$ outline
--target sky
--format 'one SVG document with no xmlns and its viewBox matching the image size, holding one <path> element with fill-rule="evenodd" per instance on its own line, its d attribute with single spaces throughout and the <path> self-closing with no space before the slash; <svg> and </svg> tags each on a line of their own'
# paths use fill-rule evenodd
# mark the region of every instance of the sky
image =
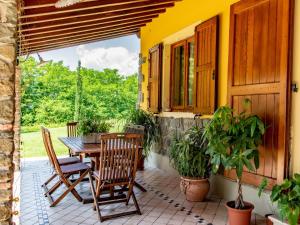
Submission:
<svg viewBox="0 0 300 225">
<path fill-rule="evenodd" d="M 106 68 L 115 69 L 119 70 L 120 74 L 125 75 L 132 75 L 138 71 L 138 56 L 140 51 L 140 47 L 139 40 L 136 35 L 132 35 L 123 37 L 87 44 L 66 48 L 44 52 L 39 53 L 45 61 L 52 60 L 55 62 L 63 61 L 65 66 L 68 66 L 71 70 L 75 70 L 78 64 L 78 60 L 81 60 L 82 66 L 85 67 L 95 69 L 100 71 Z M 33 54 L 34 57 L 37 58 L 37 54 Z"/>
</svg>

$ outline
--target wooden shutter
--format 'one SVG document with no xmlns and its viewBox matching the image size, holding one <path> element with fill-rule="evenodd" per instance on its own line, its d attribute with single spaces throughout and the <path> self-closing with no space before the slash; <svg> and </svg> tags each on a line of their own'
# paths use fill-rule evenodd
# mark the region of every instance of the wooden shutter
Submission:
<svg viewBox="0 0 300 225">
<path fill-rule="evenodd" d="M 286 162 L 286 151 L 288 139 L 289 114 L 288 105 L 290 92 L 289 73 L 289 47 L 290 0 L 244 0 L 232 5 L 231 11 L 230 34 L 229 71 L 228 96 L 229 103 L 235 111 L 239 112 L 243 111 L 242 102 L 246 97 L 252 101 L 250 112 L 259 115 L 264 121 L 268 127 L 264 138 L 262 147 L 259 149 L 260 155 L 260 168 L 254 173 L 250 173 L 245 168 L 244 182 L 256 185 L 260 183 L 264 176 L 268 178 L 270 184 L 274 184 L 278 181 L 282 181 L 285 176 L 288 169 Z M 227 176 L 235 178 L 233 170 Z"/>
<path fill-rule="evenodd" d="M 149 68 L 148 83 L 148 110 L 153 113 L 157 113 L 160 112 L 161 108 L 161 93 L 162 71 L 162 49 L 163 45 L 162 44 L 158 44 L 149 50 L 149 56 L 148 60 L 149 64 L 148 63 Z"/>
<path fill-rule="evenodd" d="M 214 17 L 214 18 L 202 23 L 196 27 L 195 34 L 195 68 L 196 66 L 194 85 L 194 113 L 207 114 L 213 114 L 215 110 L 217 101 L 216 102 L 217 92 L 216 83 L 217 77 L 217 53 L 218 31 L 218 17 Z"/>
</svg>

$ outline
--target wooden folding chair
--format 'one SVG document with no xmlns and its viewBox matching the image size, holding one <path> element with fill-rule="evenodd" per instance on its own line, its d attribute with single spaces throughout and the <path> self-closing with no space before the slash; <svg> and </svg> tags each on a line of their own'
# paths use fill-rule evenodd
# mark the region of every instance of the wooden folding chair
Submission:
<svg viewBox="0 0 300 225">
<path fill-rule="evenodd" d="M 80 183 L 89 172 L 91 168 L 87 165 L 81 162 L 72 164 L 64 165 L 60 165 L 55 152 L 53 148 L 50 131 L 44 127 L 46 145 L 47 145 L 54 165 L 55 173 L 59 176 L 59 180 L 46 194 L 50 202 L 50 206 L 52 207 L 58 204 L 68 193 L 72 193 L 75 198 L 79 201 L 83 201 L 81 197 L 75 189 L 76 185 Z M 54 201 L 51 195 L 58 187 L 62 185 L 63 184 L 68 188 L 55 200 Z M 70 176 L 75 174 L 80 174 L 79 178 L 74 181 L 74 183 L 72 183 L 69 179 Z"/>
<path fill-rule="evenodd" d="M 49 148 L 47 143 L 46 142 L 45 133 L 46 129 L 45 127 L 41 127 L 41 129 L 42 137 L 45 149 L 49 160 L 50 165 L 54 170 L 54 165 Z M 61 165 L 66 165 L 75 163 L 79 163 L 81 161 L 76 157 L 68 157 L 64 158 L 60 158 L 58 159 L 58 163 Z M 48 191 L 47 185 L 58 175 L 55 173 L 47 180 L 42 185 L 43 189 L 44 187 L 45 192 L 49 192 Z"/>
<path fill-rule="evenodd" d="M 77 126 L 78 126 L 78 122 L 68 122 L 67 125 L 67 136 L 70 137 L 78 137 Z M 75 155 L 73 153 L 72 155 L 71 149 L 67 149 L 69 150 L 69 155 L 70 157 Z M 82 159 L 81 156 L 80 159 Z"/>
<path fill-rule="evenodd" d="M 133 214 L 137 214 L 142 215 L 136 199 L 133 189 L 137 166 L 139 148 L 142 136 L 138 134 L 106 134 L 101 136 L 101 146 L 98 171 L 90 172 L 89 175 L 92 192 L 94 200 L 94 211 L 96 208 L 101 222 L 108 219 Z M 132 195 L 132 197 L 136 210 L 103 216 L 101 214 L 100 205 L 119 203 L 123 202 L 127 205 Z M 110 197 L 100 197 L 104 189 L 110 189 Z M 96 184 L 94 187 L 93 178 Z"/>
</svg>

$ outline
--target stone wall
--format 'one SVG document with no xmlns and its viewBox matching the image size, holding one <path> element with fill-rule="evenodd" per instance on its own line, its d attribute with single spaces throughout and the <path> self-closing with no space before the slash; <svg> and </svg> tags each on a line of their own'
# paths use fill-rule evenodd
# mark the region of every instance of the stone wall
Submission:
<svg viewBox="0 0 300 225">
<path fill-rule="evenodd" d="M 12 189 L 14 166 L 13 167 L 14 138 L 14 131 L 15 93 L 15 74 L 16 52 L 17 16 L 17 0 L 0 0 L 0 225 L 6 225 L 11 224 L 11 219 L 12 211 L 11 213 L 12 201 Z"/>
<path fill-rule="evenodd" d="M 209 121 L 206 119 L 201 119 L 197 118 L 197 119 L 189 118 L 185 118 L 163 117 L 156 117 L 157 121 L 159 124 L 161 132 L 161 138 L 160 142 L 153 146 L 152 151 L 159 154 L 163 155 L 167 155 L 168 154 L 168 150 L 171 143 L 171 141 L 176 133 L 181 134 L 183 133 L 192 126 L 197 124 L 198 126 L 202 127 Z"/>
</svg>

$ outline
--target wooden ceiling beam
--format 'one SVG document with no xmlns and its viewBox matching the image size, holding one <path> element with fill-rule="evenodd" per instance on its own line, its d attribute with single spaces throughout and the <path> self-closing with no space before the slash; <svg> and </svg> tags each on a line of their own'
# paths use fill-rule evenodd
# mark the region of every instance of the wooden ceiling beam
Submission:
<svg viewBox="0 0 300 225">
<path fill-rule="evenodd" d="M 77 41 L 79 41 L 84 40 L 82 41 L 90 40 L 99 39 L 108 37 L 116 35 L 119 35 L 131 33 L 136 33 L 140 30 L 136 30 L 134 31 L 130 31 L 116 32 L 114 35 L 113 33 L 105 35 L 95 35 L 90 37 L 89 35 L 85 37 L 72 38 L 64 40 L 60 40 L 48 42 L 49 43 L 36 44 L 27 46 L 26 47 L 33 48 L 49 46 L 57 45 L 67 43 Z"/>
<path fill-rule="evenodd" d="M 19 25 L 22 27 L 22 26 L 36 24 L 46 24 L 46 25 L 62 23 L 88 21 L 88 20 L 97 19 L 109 19 L 118 18 L 122 16 L 129 16 L 131 15 L 132 17 L 145 13 L 154 14 L 158 14 L 158 15 L 165 12 L 166 11 L 163 7 L 163 9 L 159 9 L 151 7 L 146 7 L 148 8 L 142 8 L 139 10 L 125 10 L 121 12 L 123 13 L 117 13 L 119 12 L 101 14 L 101 16 L 96 15 L 80 17 L 76 16 L 69 18 L 63 19 L 65 18 L 56 18 L 57 20 L 48 19 L 44 20 L 43 20 L 21 21 Z"/>
<path fill-rule="evenodd" d="M 24 0 L 24 3 L 22 7 L 38 7 L 40 5 L 46 5 L 48 4 L 53 5 L 58 1 L 56 0 Z M 85 2 L 94 1 L 99 1 L 97 0 L 85 0 Z"/>
<path fill-rule="evenodd" d="M 109 29 L 115 27 L 115 28 L 118 27 L 131 24 L 132 25 L 134 25 L 144 23 L 148 23 L 152 21 L 151 19 L 138 19 L 140 20 L 135 20 L 118 23 L 119 22 L 115 23 L 108 24 L 104 26 L 101 26 L 101 24 L 93 24 L 92 26 L 86 25 L 86 26 L 68 27 L 62 29 L 56 30 L 47 30 L 43 31 L 26 33 L 21 35 L 22 36 L 26 38 L 27 37 L 33 36 L 41 34 L 47 34 L 45 35 L 56 33 L 63 33 L 66 31 L 72 31 L 79 30 L 87 28 L 91 28 L 98 29 L 100 28 L 105 29 L 105 28 Z"/>
<path fill-rule="evenodd" d="M 136 20 L 137 21 L 143 19 L 152 19 L 158 17 L 158 14 L 156 13 L 152 14 L 146 14 L 146 15 L 144 13 L 134 16 L 120 16 L 119 18 L 115 19 L 114 20 L 108 19 L 98 18 L 90 20 L 78 21 L 74 22 L 57 24 L 53 25 L 39 26 L 30 27 L 26 29 L 22 29 L 22 32 L 26 32 L 40 30 L 53 28 L 57 28 L 61 27 L 61 29 L 65 29 L 62 27 L 68 27 L 72 26 L 72 28 L 76 28 L 76 26 L 74 25 L 80 24 L 80 27 L 92 26 L 100 24 L 102 25 L 107 24 L 111 24 L 112 22 L 123 22 Z M 52 29 L 55 30 L 61 30 L 59 29 Z M 87 23 L 86 25 L 84 24 Z"/>
<path fill-rule="evenodd" d="M 44 43 L 51 43 L 55 41 L 62 40 L 69 40 L 74 38 L 87 37 L 94 37 L 106 35 L 113 35 L 114 33 L 125 32 L 130 32 L 139 31 L 139 27 L 133 27 L 131 28 L 123 28 L 119 30 L 112 30 L 105 32 L 100 33 L 98 32 L 92 32 L 80 34 L 66 36 L 53 38 L 47 38 L 49 39 L 31 41 L 25 40 L 25 42 L 20 44 L 23 46 L 32 46 Z"/>
<path fill-rule="evenodd" d="M 55 5 L 57 1 L 58 0 L 55 0 L 51 1 L 47 0 L 44 2 L 39 0 L 39 4 L 36 4 L 36 1 L 32 1 L 30 5 L 26 4 L 26 5 L 21 7 L 21 10 L 35 9 L 40 8 L 51 7 L 55 7 Z M 84 2 L 88 2 L 97 1 L 99 0 L 84 0 Z M 28 2 L 27 0 L 26 3 Z"/>
<path fill-rule="evenodd" d="M 110 11 L 102 12 L 104 11 L 95 11 L 82 14 L 76 14 L 70 15 L 70 14 L 59 17 L 50 17 L 42 19 L 34 18 L 29 18 L 21 20 L 21 23 L 26 24 L 47 23 L 51 23 L 59 21 L 68 20 L 80 20 L 81 18 L 94 17 L 100 16 L 104 18 L 104 17 L 120 15 L 121 14 L 127 14 L 127 16 L 130 12 L 132 14 L 140 12 L 149 12 L 155 10 L 164 10 L 167 8 L 174 6 L 174 3 L 166 3 L 168 4 L 157 6 L 149 6 L 145 5 L 142 7 L 137 8 L 133 9 L 122 9 Z"/>
<path fill-rule="evenodd" d="M 71 35 L 82 34 L 93 32 L 104 33 L 102 32 L 116 31 L 126 29 L 135 28 L 139 28 L 146 25 L 144 24 L 146 23 L 140 23 L 142 24 L 128 25 L 122 26 L 118 28 L 108 29 L 104 29 L 100 27 L 101 28 L 84 29 L 68 32 L 60 32 L 56 34 L 45 35 L 41 35 L 33 37 L 28 37 L 24 40 L 27 41 L 38 40 L 49 39 L 53 39 L 67 36 Z"/>
<path fill-rule="evenodd" d="M 77 41 L 61 44 L 58 45 L 39 47 L 28 49 L 28 51 L 21 51 L 21 53 L 19 49 L 18 55 L 23 55 L 30 54 L 43 51 L 47 51 L 57 49 L 70 47 L 79 45 L 84 44 L 92 43 L 100 41 L 122 37 L 129 36 L 129 35 L 133 35 L 136 33 L 123 33 L 125 34 L 118 35 L 118 34 L 107 37 L 104 37 L 100 39 L 93 39 Z M 22 50 L 24 50 L 23 48 Z"/>
<path fill-rule="evenodd" d="M 32 18 L 55 15 L 57 17 L 58 14 L 78 13 L 78 12 L 82 14 L 81 10 L 82 11 L 96 10 L 99 11 L 99 9 L 106 12 L 107 11 L 121 10 L 138 8 L 146 5 L 149 6 L 156 6 L 168 3 L 173 3 L 179 0 L 137 0 L 142 2 L 135 3 L 131 3 L 125 2 L 124 4 L 120 3 L 116 4 L 118 5 L 110 6 L 104 5 L 97 2 L 94 3 L 98 3 L 97 4 L 90 6 L 92 2 L 89 2 L 88 6 L 86 7 L 82 7 L 82 4 L 81 4 L 75 8 L 70 9 L 62 8 L 64 9 L 59 9 L 53 8 L 55 9 L 51 11 L 47 10 L 44 12 L 40 12 L 34 13 L 29 11 L 20 16 L 20 19 L 31 18 Z M 132 2 L 136 2 L 134 1 L 129 1 Z M 66 7 L 69 8 L 71 7 Z"/>
</svg>

